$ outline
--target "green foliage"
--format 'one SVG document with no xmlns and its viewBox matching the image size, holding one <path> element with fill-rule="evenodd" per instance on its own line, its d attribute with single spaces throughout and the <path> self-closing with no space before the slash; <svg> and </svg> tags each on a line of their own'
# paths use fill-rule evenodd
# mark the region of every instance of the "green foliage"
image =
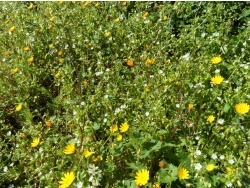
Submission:
<svg viewBox="0 0 250 188">
<path fill-rule="evenodd" d="M 245 103 L 249 106 L 250 92 L 250 72 L 249 13 L 250 7 L 248 2 L 63 2 L 1 2 L 0 11 L 0 77 L 1 98 L 0 113 L 1 132 L 0 139 L 0 187 L 58 187 L 62 178 L 66 172 L 74 172 L 75 178 L 70 186 L 84 187 L 137 187 L 135 180 L 137 172 L 142 169 L 149 171 L 149 180 L 142 187 L 231 187 L 249 187 L 249 153 L 250 149 L 249 112 L 244 108 L 247 112 L 240 113 L 235 104 Z M 220 74 L 224 79 L 221 84 L 211 84 L 211 78 Z M 76 144 L 71 154 L 66 154 L 65 149 L 70 142 Z M 208 164 L 214 164 L 215 168 L 211 172 L 206 168 Z M 221 62 L 212 63 L 213 57 L 221 57 Z M 121 131 L 121 127 L 128 123 L 128 130 Z M 179 169 L 185 169 L 189 175 L 181 174 Z M 32 142 L 37 138 L 41 138 L 38 144 Z"/>
</svg>

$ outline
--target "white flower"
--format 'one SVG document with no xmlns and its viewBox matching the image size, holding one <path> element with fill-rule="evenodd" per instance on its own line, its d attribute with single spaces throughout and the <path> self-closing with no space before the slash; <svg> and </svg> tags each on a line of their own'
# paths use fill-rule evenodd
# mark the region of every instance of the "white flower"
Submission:
<svg viewBox="0 0 250 188">
<path fill-rule="evenodd" d="M 106 99 L 110 96 L 106 94 L 107 95 L 104 95 L 105 100 Z"/>
<path fill-rule="evenodd" d="M 106 123 L 107 122 L 107 118 L 104 118 L 103 122 Z"/>
<path fill-rule="evenodd" d="M 200 150 L 196 150 L 195 153 L 195 155 L 199 156 L 199 154 L 200 156 L 202 152 Z"/>
<path fill-rule="evenodd" d="M 73 111 L 73 112 L 74 117 L 77 113 L 76 111 Z"/>
<path fill-rule="evenodd" d="M 213 36 L 217 37 L 218 35 L 219 37 L 219 32 L 215 32 L 214 34 L 213 32 Z"/>
<path fill-rule="evenodd" d="M 104 71 L 100 71 L 95 73 L 96 75 L 97 76 L 98 76 L 104 73 L 102 72 Z"/>
<path fill-rule="evenodd" d="M 176 104 L 176 107 L 179 108 L 180 108 L 180 104 Z"/>
<path fill-rule="evenodd" d="M 82 106 L 86 105 L 85 104 L 83 100 L 80 104 Z"/>
<path fill-rule="evenodd" d="M 8 168 L 6 165 L 3 169 L 3 172 L 7 172 Z"/>
<path fill-rule="evenodd" d="M 219 73 L 220 71 L 220 69 L 216 69 L 215 72 L 215 73 Z"/>
<path fill-rule="evenodd" d="M 201 138 L 198 136 L 196 136 L 195 139 L 198 140 Z"/>
<path fill-rule="evenodd" d="M 78 187 L 76 188 L 82 188 L 83 187 L 83 183 L 82 182 L 78 182 L 76 186 Z"/>
<path fill-rule="evenodd" d="M 201 35 L 201 37 L 205 37 L 206 35 L 207 34 L 203 32 Z"/>
<path fill-rule="evenodd" d="M 7 134 L 7 136 L 10 136 L 11 135 L 11 131 L 8 131 Z"/>
<path fill-rule="evenodd" d="M 201 170 L 202 166 L 200 163 L 196 163 L 195 166 L 195 170 L 199 170 L 197 171 Z"/>
<path fill-rule="evenodd" d="M 124 103 L 123 105 L 120 106 L 121 109 L 123 109 L 127 107 Z"/>
<path fill-rule="evenodd" d="M 227 182 L 226 185 L 228 187 L 232 187 L 232 183 L 231 182 Z"/>
<path fill-rule="evenodd" d="M 225 158 L 224 155 L 221 155 L 220 158 L 222 160 Z"/>
<path fill-rule="evenodd" d="M 186 53 L 188 54 L 182 55 L 184 56 L 180 57 L 186 61 L 188 61 L 190 58 L 190 53 Z"/>
<path fill-rule="evenodd" d="M 163 74 L 163 70 L 158 70 L 158 74 Z"/>
<path fill-rule="evenodd" d="M 206 159 L 207 157 L 206 153 L 204 156 L 203 154 L 203 158 Z"/>
<path fill-rule="evenodd" d="M 8 166 L 13 167 L 14 163 L 13 162 Z"/>
<path fill-rule="evenodd" d="M 224 125 L 224 119 L 221 119 L 221 118 L 217 120 L 217 123 L 222 125 L 223 123 Z"/>
<path fill-rule="evenodd" d="M 234 160 L 233 159 L 229 159 L 229 161 L 228 161 L 231 165 L 234 164 Z"/>
<path fill-rule="evenodd" d="M 145 115 L 148 116 L 149 116 L 149 112 L 146 112 Z"/>
</svg>

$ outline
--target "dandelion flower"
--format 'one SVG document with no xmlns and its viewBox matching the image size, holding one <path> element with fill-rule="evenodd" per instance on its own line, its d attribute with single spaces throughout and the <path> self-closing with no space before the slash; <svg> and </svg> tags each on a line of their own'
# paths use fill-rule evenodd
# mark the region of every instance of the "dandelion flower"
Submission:
<svg viewBox="0 0 250 188">
<path fill-rule="evenodd" d="M 9 56 L 11 54 L 9 53 L 11 52 L 8 51 L 4 52 L 5 57 L 6 56 Z"/>
<path fill-rule="evenodd" d="M 250 106 L 246 103 L 238 103 L 240 104 L 236 104 L 235 107 L 237 113 L 241 114 L 245 114 L 249 112 Z"/>
<path fill-rule="evenodd" d="M 144 169 L 140 170 L 136 172 L 135 181 L 138 186 L 141 186 L 147 184 L 149 179 L 149 171 Z"/>
<path fill-rule="evenodd" d="M 49 19 L 51 22 L 54 21 L 55 17 L 54 16 Z"/>
<path fill-rule="evenodd" d="M 110 129 L 111 133 L 113 133 L 117 131 L 118 130 L 118 126 L 115 124 L 111 126 Z"/>
<path fill-rule="evenodd" d="M 63 64 L 64 60 L 63 58 L 59 58 L 58 60 L 61 64 L 62 62 Z"/>
<path fill-rule="evenodd" d="M 167 20 L 167 16 L 165 15 L 163 18 L 164 22 L 165 21 Z"/>
<path fill-rule="evenodd" d="M 142 16 L 143 20 L 144 19 L 148 16 L 148 12 L 145 12 Z"/>
<path fill-rule="evenodd" d="M 75 175 L 74 172 L 70 171 L 72 172 L 65 173 L 64 175 L 65 176 L 61 178 L 61 181 L 59 181 L 60 186 L 58 187 L 61 188 L 66 188 L 70 186 L 74 180 L 75 179 Z"/>
<path fill-rule="evenodd" d="M 207 117 L 207 121 L 209 122 L 213 122 L 215 118 L 213 115 L 211 115 Z"/>
<path fill-rule="evenodd" d="M 62 76 L 60 75 L 62 74 L 59 73 L 55 74 L 56 79 L 57 78 L 60 78 Z"/>
<path fill-rule="evenodd" d="M 16 106 L 16 111 L 18 111 L 22 110 L 22 104 L 20 104 Z"/>
<path fill-rule="evenodd" d="M 17 27 L 13 26 L 9 29 L 9 32 L 13 32 L 16 28 Z"/>
<path fill-rule="evenodd" d="M 211 78 L 211 82 L 210 83 L 215 85 L 219 85 L 223 82 L 224 78 L 222 76 L 218 75 L 216 76 Z"/>
<path fill-rule="evenodd" d="M 131 67 L 135 66 L 134 65 L 134 62 L 131 60 L 127 60 L 127 65 Z"/>
<path fill-rule="evenodd" d="M 121 131 L 119 132 L 127 132 L 129 128 L 129 124 L 126 122 L 121 125 L 119 130 Z"/>
<path fill-rule="evenodd" d="M 71 154 L 75 153 L 75 143 L 71 143 L 67 145 L 63 152 L 65 154 Z"/>
<path fill-rule="evenodd" d="M 233 170 L 232 168 L 228 167 L 226 169 L 228 177 L 229 176 L 232 174 Z"/>
<path fill-rule="evenodd" d="M 91 156 L 94 152 L 88 150 L 84 150 L 83 154 L 85 158 L 87 158 Z"/>
<path fill-rule="evenodd" d="M 30 10 L 32 10 L 34 6 L 33 5 L 32 3 L 31 3 L 28 8 Z"/>
<path fill-rule="evenodd" d="M 106 32 L 105 35 L 105 37 L 107 37 L 111 36 L 111 32 Z"/>
<path fill-rule="evenodd" d="M 223 59 L 219 56 L 215 57 L 214 56 L 211 60 L 212 64 L 219 64 L 222 60 Z"/>
<path fill-rule="evenodd" d="M 215 166 L 214 164 L 208 164 L 206 168 L 208 170 L 206 171 L 210 171 L 209 172 L 214 170 Z"/>
<path fill-rule="evenodd" d="M 193 104 L 188 104 L 188 109 L 191 110 L 195 107 L 194 106 Z"/>
<path fill-rule="evenodd" d="M 116 23 L 120 22 L 119 21 L 119 18 L 118 18 L 113 21 Z"/>
<path fill-rule="evenodd" d="M 12 70 L 13 75 L 14 74 L 18 72 L 20 70 L 17 68 L 13 69 Z"/>
<path fill-rule="evenodd" d="M 178 171 L 178 176 L 180 180 L 184 179 L 188 179 L 189 177 L 189 173 L 187 169 L 183 168 L 179 168 Z"/>
<path fill-rule="evenodd" d="M 60 56 L 64 53 L 62 51 L 58 51 L 58 56 Z"/>
<path fill-rule="evenodd" d="M 34 57 L 31 57 L 27 59 L 27 63 L 28 62 L 30 63 L 34 61 Z"/>
<path fill-rule="evenodd" d="M 127 2 L 125 1 L 121 3 L 123 4 L 121 5 L 126 6 Z"/>
<path fill-rule="evenodd" d="M 158 183 L 157 183 L 153 185 L 153 188 L 161 188 L 161 185 Z"/>
<path fill-rule="evenodd" d="M 35 138 L 31 144 L 31 147 L 37 147 L 38 146 L 40 142 L 40 138 L 38 137 L 39 138 Z"/>
<path fill-rule="evenodd" d="M 28 45 L 27 47 L 26 45 L 23 49 L 24 51 L 28 51 L 29 49 Z"/>
<path fill-rule="evenodd" d="M 121 141 L 122 139 L 122 135 L 119 134 L 116 139 L 117 141 Z"/>
<path fill-rule="evenodd" d="M 93 162 L 102 161 L 103 159 L 101 155 L 98 156 L 93 158 L 92 162 L 93 160 Z"/>
<path fill-rule="evenodd" d="M 48 127 L 51 127 L 52 124 L 51 121 L 48 121 L 44 124 Z"/>
</svg>

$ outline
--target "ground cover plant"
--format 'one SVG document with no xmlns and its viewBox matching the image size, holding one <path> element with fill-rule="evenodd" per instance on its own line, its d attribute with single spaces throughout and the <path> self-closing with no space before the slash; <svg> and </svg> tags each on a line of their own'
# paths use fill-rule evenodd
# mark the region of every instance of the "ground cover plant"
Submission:
<svg viewBox="0 0 250 188">
<path fill-rule="evenodd" d="M 0 143 L 0 187 L 54 187 L 101 188 L 108 187 L 119 188 L 148 187 L 152 188 L 177 187 L 217 188 L 222 187 L 250 187 L 249 172 L 250 133 L 249 129 L 250 87 L 249 55 L 250 47 L 250 6 L 247 2 L 78 2 L 0 2 L 0 27 L 0 89 L 0 122 L 1 126 Z"/>
</svg>

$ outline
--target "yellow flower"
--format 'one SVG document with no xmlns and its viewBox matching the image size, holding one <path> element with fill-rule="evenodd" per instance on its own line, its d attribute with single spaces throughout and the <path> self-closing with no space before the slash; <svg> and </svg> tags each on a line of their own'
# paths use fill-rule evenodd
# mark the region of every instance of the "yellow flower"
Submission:
<svg viewBox="0 0 250 188">
<path fill-rule="evenodd" d="M 188 179 L 189 177 L 189 171 L 188 173 L 187 169 L 183 168 L 179 168 L 178 171 L 178 176 L 180 180 L 184 179 Z"/>
<path fill-rule="evenodd" d="M 121 3 L 123 4 L 121 5 L 126 6 L 127 2 L 125 1 Z"/>
<path fill-rule="evenodd" d="M 92 161 L 95 162 L 102 161 L 103 159 L 101 155 L 100 155 L 96 157 L 94 157 Z"/>
<path fill-rule="evenodd" d="M 107 37 L 111 36 L 111 32 L 106 32 L 105 35 L 105 37 Z"/>
<path fill-rule="evenodd" d="M 28 57 L 27 62 L 29 62 L 30 63 L 34 61 L 34 57 L 33 56 L 29 58 Z"/>
<path fill-rule="evenodd" d="M 61 64 L 62 62 L 63 64 L 64 60 L 63 58 L 59 58 L 58 60 Z"/>
<path fill-rule="evenodd" d="M 117 19 L 114 20 L 115 23 L 118 23 L 120 21 L 118 17 Z"/>
<path fill-rule="evenodd" d="M 119 134 L 116 139 L 117 141 L 121 141 L 122 140 L 122 136 L 123 135 Z"/>
<path fill-rule="evenodd" d="M 191 110 L 195 107 L 194 106 L 193 104 L 188 104 L 188 109 Z"/>
<path fill-rule="evenodd" d="M 62 76 L 60 75 L 62 74 L 59 73 L 55 74 L 56 79 L 57 78 L 60 78 Z"/>
<path fill-rule="evenodd" d="M 13 32 L 16 28 L 17 27 L 13 26 L 9 29 L 9 32 Z"/>
<path fill-rule="evenodd" d="M 99 5 L 99 3 L 95 3 L 95 7 L 98 7 Z"/>
<path fill-rule="evenodd" d="M 223 59 L 219 56 L 215 57 L 214 56 L 211 60 L 212 64 L 219 64 L 222 60 Z"/>
<path fill-rule="evenodd" d="M 245 114 L 249 112 L 250 106 L 246 103 L 238 103 L 240 104 L 236 104 L 235 107 L 237 113 L 241 114 Z"/>
<path fill-rule="evenodd" d="M 39 138 L 35 138 L 31 144 L 31 147 L 37 147 L 38 146 L 40 142 L 40 138 L 38 137 Z"/>
<path fill-rule="evenodd" d="M 25 137 L 25 133 L 21 133 L 20 136 L 20 138 L 24 138 Z"/>
<path fill-rule="evenodd" d="M 153 188 L 161 188 L 161 185 L 158 183 L 157 183 L 153 185 Z"/>
<path fill-rule="evenodd" d="M 135 66 L 134 65 L 134 62 L 131 60 L 127 60 L 127 65 L 131 67 Z"/>
<path fill-rule="evenodd" d="M 23 48 L 25 50 L 23 51 L 28 51 L 29 49 L 29 47 L 27 46 Z"/>
<path fill-rule="evenodd" d="M 165 15 L 163 18 L 164 22 L 165 21 L 167 20 L 167 16 Z"/>
<path fill-rule="evenodd" d="M 158 165 L 161 169 L 162 168 L 166 167 L 166 163 L 164 161 L 160 161 Z"/>
<path fill-rule="evenodd" d="M 60 186 L 58 187 L 61 188 L 66 188 L 70 186 L 74 180 L 75 179 L 75 175 L 74 172 L 70 171 L 72 172 L 65 173 L 64 175 L 65 176 L 61 178 L 61 181 L 59 181 Z"/>
<path fill-rule="evenodd" d="M 44 124 L 48 127 L 51 127 L 52 124 L 51 121 L 48 121 Z"/>
<path fill-rule="evenodd" d="M 211 78 L 211 82 L 209 83 L 213 84 L 218 85 L 222 83 L 224 79 L 222 76 L 218 75 L 216 76 Z"/>
<path fill-rule="evenodd" d="M 52 49 L 54 47 L 53 44 L 50 44 L 49 47 L 50 48 Z"/>
<path fill-rule="evenodd" d="M 94 152 L 88 150 L 84 150 L 83 154 L 85 158 L 87 158 L 91 156 Z"/>
<path fill-rule="evenodd" d="M 212 122 L 214 121 L 215 117 L 212 115 L 211 115 L 207 117 L 207 121 Z"/>
<path fill-rule="evenodd" d="M 228 167 L 226 169 L 228 177 L 229 176 L 232 174 L 233 170 L 232 168 Z"/>
<path fill-rule="evenodd" d="M 149 92 L 150 90 L 148 86 L 146 86 L 145 89 L 146 92 Z"/>
<path fill-rule="evenodd" d="M 22 104 L 20 104 L 16 106 L 16 111 L 18 111 L 22 110 Z"/>
<path fill-rule="evenodd" d="M 147 59 L 146 64 L 147 65 L 153 65 L 155 63 L 155 59 L 153 58 L 151 59 Z"/>
<path fill-rule="evenodd" d="M 52 25 L 49 25 L 47 28 L 50 30 L 52 27 Z"/>
<path fill-rule="evenodd" d="M 141 186 L 147 184 L 149 179 L 149 171 L 144 169 L 140 170 L 139 170 L 136 172 L 135 181 L 138 186 Z"/>
<path fill-rule="evenodd" d="M 83 83 L 86 88 L 88 86 L 88 82 L 86 81 L 83 82 Z"/>
<path fill-rule="evenodd" d="M 111 133 L 113 133 L 117 131 L 118 130 L 118 126 L 115 124 L 111 126 L 110 129 Z"/>
<path fill-rule="evenodd" d="M 63 1 L 59 1 L 59 4 L 63 4 Z"/>
<path fill-rule="evenodd" d="M 12 70 L 13 75 L 14 74 L 18 72 L 20 70 L 17 68 L 13 69 Z"/>
<path fill-rule="evenodd" d="M 67 145 L 63 152 L 65 154 L 71 154 L 75 153 L 75 143 L 71 143 Z"/>
<path fill-rule="evenodd" d="M 54 21 L 55 17 L 54 16 L 49 19 L 51 22 Z"/>
<path fill-rule="evenodd" d="M 208 170 L 206 171 L 210 171 L 209 172 L 214 170 L 215 166 L 214 164 L 208 164 L 206 168 Z"/>
<path fill-rule="evenodd" d="M 127 132 L 129 128 L 129 124 L 126 122 L 121 125 L 119 130 L 121 131 L 119 132 Z"/>
<path fill-rule="evenodd" d="M 9 56 L 11 54 L 9 53 L 11 52 L 8 51 L 4 52 L 5 57 L 6 56 Z"/>
<path fill-rule="evenodd" d="M 63 52 L 62 51 L 58 51 L 58 56 L 61 56 Z"/>
<path fill-rule="evenodd" d="M 31 3 L 28 8 L 30 10 L 32 10 L 34 6 L 33 5 L 32 3 Z"/>
<path fill-rule="evenodd" d="M 143 20 L 144 19 L 148 16 L 148 12 L 145 12 L 142 16 Z"/>
</svg>

